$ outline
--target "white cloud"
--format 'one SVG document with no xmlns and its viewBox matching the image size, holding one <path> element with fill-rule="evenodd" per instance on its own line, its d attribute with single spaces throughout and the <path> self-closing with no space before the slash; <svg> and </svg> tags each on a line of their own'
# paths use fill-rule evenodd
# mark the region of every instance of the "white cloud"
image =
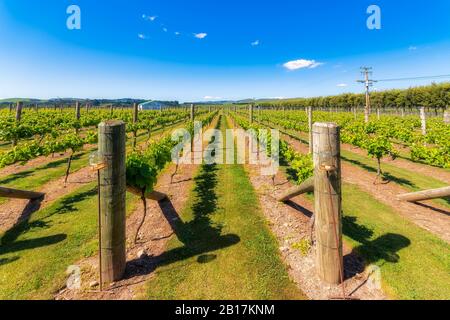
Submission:
<svg viewBox="0 0 450 320">
<path fill-rule="evenodd" d="M 206 97 L 205 95 L 204 100 L 222 100 L 222 97 L 207 96 Z"/>
<path fill-rule="evenodd" d="M 168 32 L 168 30 L 165 26 L 163 29 L 164 32 Z"/>
<path fill-rule="evenodd" d="M 282 96 L 277 96 L 279 97 L 269 97 L 269 99 L 280 100 L 286 99 L 286 98 Z"/>
<path fill-rule="evenodd" d="M 198 39 L 203 39 L 207 37 L 209 35 L 206 33 L 194 33 L 194 37 Z"/>
<path fill-rule="evenodd" d="M 157 16 L 148 16 L 145 14 L 143 14 L 142 17 L 143 19 L 151 21 L 155 21 L 157 18 Z"/>
<path fill-rule="evenodd" d="M 283 66 L 287 69 L 292 71 L 293 70 L 297 70 L 305 68 L 312 69 L 317 67 L 323 65 L 323 63 L 312 60 L 300 59 L 298 60 L 290 61 L 284 64 Z"/>
<path fill-rule="evenodd" d="M 342 84 L 338 84 L 337 87 L 343 87 L 341 88 L 346 87 L 349 85 L 345 83 L 340 83 Z"/>
<path fill-rule="evenodd" d="M 178 36 L 182 34 L 179 32 L 174 32 L 174 34 Z"/>
<path fill-rule="evenodd" d="M 144 34 L 138 34 L 138 38 L 142 40 L 148 39 L 148 37 Z"/>
<path fill-rule="evenodd" d="M 260 41 L 258 40 L 257 40 L 253 42 L 252 41 L 251 46 L 259 46 L 260 45 Z"/>
<path fill-rule="evenodd" d="M 418 48 L 415 46 L 411 46 L 407 49 L 410 51 L 416 51 Z"/>
</svg>

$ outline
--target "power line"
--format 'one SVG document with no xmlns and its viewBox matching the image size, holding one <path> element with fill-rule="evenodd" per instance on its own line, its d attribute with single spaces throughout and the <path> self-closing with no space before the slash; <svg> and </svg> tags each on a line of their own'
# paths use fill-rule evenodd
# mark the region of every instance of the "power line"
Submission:
<svg viewBox="0 0 450 320">
<path fill-rule="evenodd" d="M 357 82 L 365 84 L 366 105 L 365 108 L 365 122 L 367 123 L 369 120 L 370 111 L 371 107 L 370 102 L 370 87 L 372 87 L 375 82 L 378 82 L 376 80 L 370 79 L 370 75 L 374 74 L 372 73 L 372 67 L 361 67 L 361 72 L 364 76 L 364 80 L 357 80 Z"/>
<path fill-rule="evenodd" d="M 415 80 L 433 79 L 450 78 L 450 74 L 448 75 L 443 75 L 427 76 L 411 77 L 407 78 L 403 78 L 383 79 L 377 81 L 379 82 L 387 82 L 396 81 Z"/>
</svg>

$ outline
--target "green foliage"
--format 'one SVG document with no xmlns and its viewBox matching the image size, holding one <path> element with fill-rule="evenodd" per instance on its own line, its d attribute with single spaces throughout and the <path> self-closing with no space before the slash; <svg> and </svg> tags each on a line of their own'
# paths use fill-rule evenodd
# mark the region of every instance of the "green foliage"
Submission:
<svg viewBox="0 0 450 320">
<path fill-rule="evenodd" d="M 311 243 L 309 239 L 302 239 L 302 240 L 292 245 L 292 248 L 296 250 L 299 250 L 303 257 L 304 256 L 308 255 L 308 254 L 311 248 Z"/>
</svg>

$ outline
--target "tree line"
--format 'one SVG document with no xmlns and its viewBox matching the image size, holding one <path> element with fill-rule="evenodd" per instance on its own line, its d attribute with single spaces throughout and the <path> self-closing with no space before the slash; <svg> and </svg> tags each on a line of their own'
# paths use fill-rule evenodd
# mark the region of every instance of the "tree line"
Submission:
<svg viewBox="0 0 450 320">
<path fill-rule="evenodd" d="M 418 107 L 425 107 L 436 111 L 440 110 L 445 110 L 450 104 L 450 81 L 445 83 L 433 84 L 427 86 L 413 87 L 406 89 L 396 89 L 381 91 L 371 92 L 370 96 L 372 108 L 389 109 L 395 108 L 404 109 L 414 109 Z M 353 108 L 362 108 L 366 104 L 365 94 L 346 93 L 340 95 L 315 97 L 311 98 L 301 98 L 271 101 L 260 103 L 262 107 L 283 107 L 287 108 L 294 107 L 304 107 L 311 106 L 317 108 L 338 108 L 350 110 Z"/>
</svg>

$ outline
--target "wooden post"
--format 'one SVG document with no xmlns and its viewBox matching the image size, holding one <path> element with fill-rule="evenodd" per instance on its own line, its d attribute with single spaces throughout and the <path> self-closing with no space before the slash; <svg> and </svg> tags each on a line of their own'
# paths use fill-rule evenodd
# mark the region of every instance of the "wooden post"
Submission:
<svg viewBox="0 0 450 320">
<path fill-rule="evenodd" d="M 192 104 L 190 106 L 190 120 L 193 122 L 195 119 L 195 106 L 196 105 Z"/>
<path fill-rule="evenodd" d="M 340 129 L 335 123 L 315 123 L 313 127 L 314 159 L 314 181 L 315 209 L 315 230 L 317 242 L 316 249 L 316 265 L 318 274 L 323 281 L 332 284 L 339 284 L 343 282 L 342 223 L 341 196 L 341 176 L 340 153 Z"/>
<path fill-rule="evenodd" d="M 23 102 L 17 102 L 16 113 L 16 122 L 20 122 L 21 120 L 23 106 Z"/>
<path fill-rule="evenodd" d="M 110 106 L 110 115 L 112 118 L 114 110 L 114 106 L 112 103 Z"/>
<path fill-rule="evenodd" d="M 22 115 L 23 103 L 24 102 L 17 102 L 16 109 L 16 124 L 18 125 L 20 123 Z M 17 146 L 17 139 L 14 138 L 12 142 L 12 146 L 14 147 Z"/>
<path fill-rule="evenodd" d="M 75 110 L 76 120 L 79 121 L 81 117 L 81 110 L 80 103 L 77 101 L 75 105 Z M 76 134 L 80 133 L 79 132 L 79 130 L 78 126 L 75 130 Z"/>
<path fill-rule="evenodd" d="M 135 103 L 133 105 L 133 124 L 135 124 L 138 122 L 139 118 L 139 112 L 138 105 L 139 104 Z M 137 144 L 137 130 L 134 130 L 133 133 L 133 149 L 135 149 Z"/>
<path fill-rule="evenodd" d="M 39 199 L 44 197 L 45 195 L 44 193 L 27 191 L 12 189 L 8 188 L 0 187 L 0 197 L 12 198 L 19 199 L 25 199 L 34 200 Z"/>
<path fill-rule="evenodd" d="M 449 110 L 445 110 L 444 113 L 443 120 L 445 124 L 450 124 L 450 112 Z"/>
<path fill-rule="evenodd" d="M 421 121 L 422 135 L 426 135 L 427 133 L 426 118 L 425 107 L 420 107 L 420 117 Z"/>
<path fill-rule="evenodd" d="M 126 209 L 126 134 L 125 123 L 121 121 L 107 121 L 99 125 L 99 141 L 98 145 L 99 159 L 104 163 L 105 168 L 99 171 L 100 205 L 100 246 L 102 278 L 104 283 L 111 283 L 121 279 L 124 273 L 126 264 L 126 235 L 125 233 Z"/>
<path fill-rule="evenodd" d="M 251 125 L 253 122 L 253 104 L 250 104 L 249 109 L 249 121 Z"/>
<path fill-rule="evenodd" d="M 133 105 L 133 123 L 137 123 L 139 120 L 139 112 L 138 105 L 139 104 L 135 103 Z"/>
<path fill-rule="evenodd" d="M 302 194 L 314 191 L 314 177 L 311 177 L 298 186 L 295 186 L 291 188 L 278 197 L 277 200 L 281 202 L 285 202 L 293 198 Z"/>
<path fill-rule="evenodd" d="M 380 112 L 380 108 L 377 108 L 377 120 L 380 120 L 381 116 Z"/>
<path fill-rule="evenodd" d="M 309 153 L 312 154 L 313 152 L 313 116 L 312 107 L 310 106 L 308 107 L 307 108 L 308 119 L 309 137 Z"/>
<path fill-rule="evenodd" d="M 403 201 L 414 202 L 428 200 L 441 198 L 448 197 L 450 196 L 450 186 L 438 189 L 427 190 L 418 192 L 399 195 L 398 194 L 397 199 Z"/>
</svg>

